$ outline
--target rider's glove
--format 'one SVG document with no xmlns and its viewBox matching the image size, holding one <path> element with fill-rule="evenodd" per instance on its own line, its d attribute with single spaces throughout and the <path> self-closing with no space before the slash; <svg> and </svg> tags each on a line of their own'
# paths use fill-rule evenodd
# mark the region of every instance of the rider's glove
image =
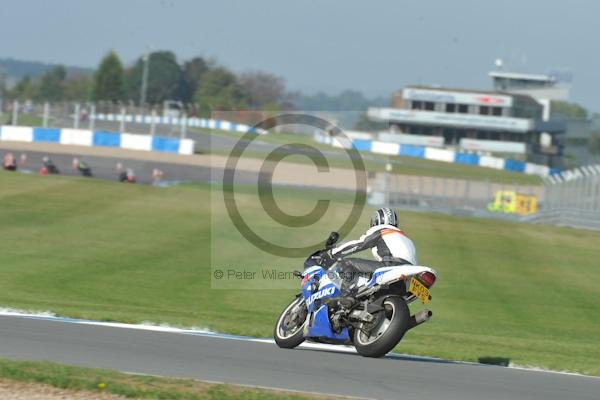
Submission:
<svg viewBox="0 0 600 400">
<path fill-rule="evenodd" d="M 322 257 L 322 264 L 325 268 L 329 268 L 330 267 L 336 262 L 337 258 L 332 253 L 332 249 L 327 249 L 329 250 L 324 251 Z"/>
</svg>

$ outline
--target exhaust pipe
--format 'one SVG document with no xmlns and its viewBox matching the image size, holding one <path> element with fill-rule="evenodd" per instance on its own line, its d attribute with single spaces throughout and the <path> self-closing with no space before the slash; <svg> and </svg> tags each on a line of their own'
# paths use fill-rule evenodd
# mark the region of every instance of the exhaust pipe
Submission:
<svg viewBox="0 0 600 400">
<path fill-rule="evenodd" d="M 432 311 L 425 309 L 424 309 L 411 316 L 409 320 L 409 325 L 408 329 L 411 329 L 427 321 L 431 318 L 432 314 Z"/>
</svg>

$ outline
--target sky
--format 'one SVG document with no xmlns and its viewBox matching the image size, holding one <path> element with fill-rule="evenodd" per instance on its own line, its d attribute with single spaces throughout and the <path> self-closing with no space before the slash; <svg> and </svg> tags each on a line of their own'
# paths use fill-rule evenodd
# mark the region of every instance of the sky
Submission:
<svg viewBox="0 0 600 400">
<path fill-rule="evenodd" d="M 597 23 L 600 12 L 600 0 L 434 0 L 356 1 L 260 0 L 252 1 L 212 0 L 2 0 L 0 7 L 0 57 L 95 67 L 106 52 L 114 48 L 127 65 L 149 49 L 166 49 L 174 51 L 180 60 L 198 56 L 212 57 L 236 72 L 259 69 L 282 75 L 290 89 L 313 93 L 320 91 L 336 93 L 346 89 L 360 90 L 369 96 L 386 96 L 408 84 L 434 84 L 443 86 L 486 89 L 492 87 L 488 74 L 497 58 L 503 58 L 506 68 L 522 72 L 547 73 L 553 70 L 569 71 L 573 75 L 571 98 L 593 111 L 600 112 L 600 50 L 597 39 Z"/>
</svg>

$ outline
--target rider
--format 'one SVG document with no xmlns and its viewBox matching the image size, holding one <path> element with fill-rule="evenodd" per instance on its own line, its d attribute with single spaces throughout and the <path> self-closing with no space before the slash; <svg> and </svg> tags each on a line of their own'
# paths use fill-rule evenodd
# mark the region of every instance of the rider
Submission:
<svg viewBox="0 0 600 400">
<path fill-rule="evenodd" d="M 12 153 L 7 153 L 4 155 L 3 162 L 3 168 L 6 170 L 12 171 L 16 171 L 17 167 L 16 159 Z"/>
<path fill-rule="evenodd" d="M 373 213 L 369 230 L 357 240 L 346 242 L 330 250 L 328 255 L 331 261 L 338 260 L 345 281 L 350 286 L 357 282 L 356 276 L 365 275 L 369 276 L 375 269 L 386 266 L 417 265 L 416 251 L 413 243 L 398 226 L 398 220 L 396 212 L 390 208 L 381 208 Z M 370 248 L 377 261 L 345 257 Z"/>
</svg>

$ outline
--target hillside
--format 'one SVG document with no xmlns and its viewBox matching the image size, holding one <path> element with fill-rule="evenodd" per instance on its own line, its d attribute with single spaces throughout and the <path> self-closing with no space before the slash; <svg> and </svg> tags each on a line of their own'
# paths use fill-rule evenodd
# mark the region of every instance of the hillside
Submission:
<svg viewBox="0 0 600 400">
<path fill-rule="evenodd" d="M 34 77 L 42 75 L 45 72 L 59 65 L 60 64 L 47 63 L 32 61 L 17 60 L 12 58 L 0 58 L 0 73 L 5 74 L 9 81 L 21 79 L 26 76 Z M 94 70 L 90 68 L 75 66 L 64 66 L 69 74 L 91 74 Z"/>
</svg>

